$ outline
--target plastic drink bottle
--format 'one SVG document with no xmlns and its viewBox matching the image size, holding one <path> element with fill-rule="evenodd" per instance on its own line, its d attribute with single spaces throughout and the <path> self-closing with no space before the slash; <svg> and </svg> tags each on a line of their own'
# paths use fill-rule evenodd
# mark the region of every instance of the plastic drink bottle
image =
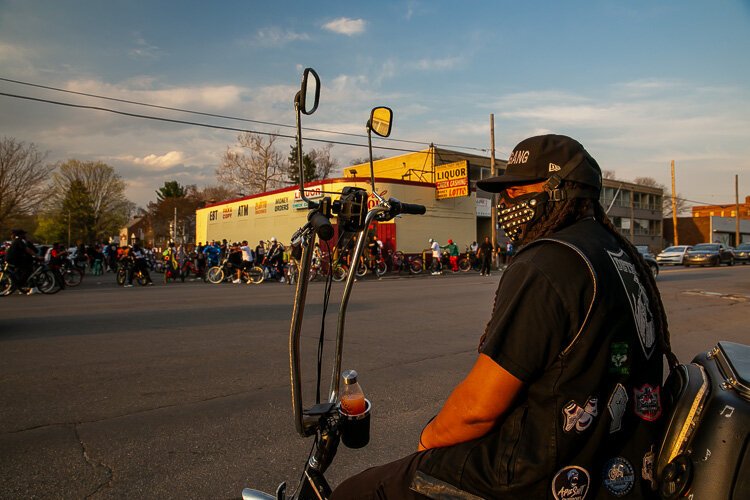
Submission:
<svg viewBox="0 0 750 500">
<path fill-rule="evenodd" d="M 358 415 L 364 413 L 366 408 L 365 396 L 363 391 L 357 380 L 358 375 L 355 370 L 347 370 L 342 373 L 344 383 L 340 395 L 340 403 L 342 412 L 349 415 Z"/>
</svg>

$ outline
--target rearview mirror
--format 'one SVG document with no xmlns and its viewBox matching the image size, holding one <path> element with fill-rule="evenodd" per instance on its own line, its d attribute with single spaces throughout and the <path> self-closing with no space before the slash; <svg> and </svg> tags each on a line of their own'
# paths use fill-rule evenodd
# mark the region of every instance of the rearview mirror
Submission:
<svg viewBox="0 0 750 500">
<path fill-rule="evenodd" d="M 320 92 L 320 80 L 314 69 L 310 68 L 306 68 L 304 71 L 300 90 L 297 94 L 297 99 L 299 110 L 306 115 L 310 115 L 314 113 L 318 107 Z"/>
<path fill-rule="evenodd" d="M 372 109 L 369 121 L 368 122 L 368 128 L 377 135 L 383 137 L 387 137 L 390 135 L 392 123 L 393 113 L 391 109 L 387 107 L 377 107 Z"/>
</svg>

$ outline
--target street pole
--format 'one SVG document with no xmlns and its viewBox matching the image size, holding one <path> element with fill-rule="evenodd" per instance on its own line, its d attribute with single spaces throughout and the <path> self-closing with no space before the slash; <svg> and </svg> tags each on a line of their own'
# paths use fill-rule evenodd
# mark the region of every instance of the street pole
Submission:
<svg viewBox="0 0 750 500">
<path fill-rule="evenodd" d="M 673 159 L 671 162 L 671 171 L 672 191 L 671 195 L 672 201 L 672 208 L 673 230 L 673 245 L 678 246 L 679 242 L 677 224 L 676 194 L 675 169 L 675 163 Z"/>
<path fill-rule="evenodd" d="M 491 196 L 491 238 L 493 249 L 496 250 L 497 244 L 497 202 L 496 195 L 494 192 Z M 490 113 L 490 148 L 491 152 L 490 161 L 491 176 L 496 176 L 495 147 L 494 124 L 494 114 Z"/>
<path fill-rule="evenodd" d="M 738 181 L 738 176 L 736 173 L 735 178 L 735 195 L 736 203 L 735 212 L 736 218 L 735 216 L 736 227 L 735 238 L 735 242 L 734 246 L 736 247 L 741 243 L 740 238 L 740 211 L 739 204 Z"/>
<path fill-rule="evenodd" d="M 173 228 L 172 235 L 172 241 L 176 243 L 177 227 L 177 208 L 175 205 L 174 210 Z"/>
<path fill-rule="evenodd" d="M 70 248 L 71 242 L 71 213 L 69 209 L 68 214 L 68 235 L 67 248 Z"/>
</svg>

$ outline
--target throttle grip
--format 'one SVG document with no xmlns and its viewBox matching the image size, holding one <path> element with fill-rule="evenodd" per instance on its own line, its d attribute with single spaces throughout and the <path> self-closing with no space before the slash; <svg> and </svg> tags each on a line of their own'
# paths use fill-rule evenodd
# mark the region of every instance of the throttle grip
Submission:
<svg viewBox="0 0 750 500">
<path fill-rule="evenodd" d="M 426 210 L 425 206 L 419 204 L 401 203 L 401 213 L 406 214 L 420 215 L 425 214 Z"/>
<path fill-rule="evenodd" d="M 322 240 L 328 240 L 333 237 L 334 233 L 334 229 L 327 217 L 319 212 L 313 212 L 310 218 L 310 222 L 318 236 Z"/>
</svg>

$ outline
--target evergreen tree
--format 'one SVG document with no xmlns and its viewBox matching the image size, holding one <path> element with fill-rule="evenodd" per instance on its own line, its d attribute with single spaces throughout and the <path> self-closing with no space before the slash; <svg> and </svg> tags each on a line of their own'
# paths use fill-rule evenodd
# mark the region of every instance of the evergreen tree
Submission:
<svg viewBox="0 0 750 500">
<path fill-rule="evenodd" d="M 287 176 L 291 184 L 299 184 L 299 170 L 296 145 L 292 145 L 288 159 Z M 312 155 L 308 154 L 303 154 L 304 178 L 305 182 L 309 182 L 320 178 L 318 171 L 317 165 Z"/>
</svg>

